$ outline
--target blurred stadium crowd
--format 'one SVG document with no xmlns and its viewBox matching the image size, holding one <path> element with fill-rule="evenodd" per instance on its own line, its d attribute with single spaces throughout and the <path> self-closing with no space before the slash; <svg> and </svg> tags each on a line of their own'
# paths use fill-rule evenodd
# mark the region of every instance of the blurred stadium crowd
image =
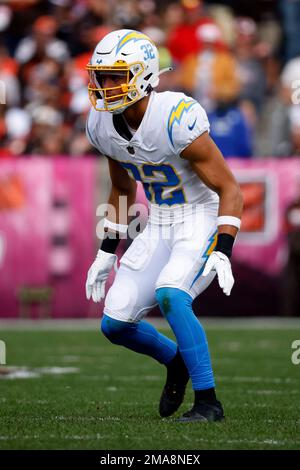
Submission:
<svg viewBox="0 0 300 470">
<path fill-rule="evenodd" d="M 249 158 L 285 157 L 300 154 L 300 91 L 300 29 L 300 0 L 218 1 L 183 0 L 179 1 L 136 0 L 11 0 L 0 3 L 0 81 L 2 93 L 2 103 L 0 107 L 0 156 L 68 154 L 72 157 L 95 153 L 85 138 L 85 119 L 90 106 L 86 89 L 88 78 L 85 68 L 94 47 L 103 36 L 114 29 L 127 28 L 141 30 L 152 38 L 160 50 L 161 68 L 172 65 L 173 71 L 161 76 L 159 92 L 167 89 L 183 91 L 199 100 L 209 114 L 212 136 L 225 155 Z"/>
</svg>

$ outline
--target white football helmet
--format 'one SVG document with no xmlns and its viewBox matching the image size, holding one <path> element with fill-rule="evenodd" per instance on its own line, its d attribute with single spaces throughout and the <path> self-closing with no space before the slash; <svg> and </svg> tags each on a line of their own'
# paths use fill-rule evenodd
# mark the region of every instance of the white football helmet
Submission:
<svg viewBox="0 0 300 470">
<path fill-rule="evenodd" d="M 122 29 L 107 34 L 97 45 L 95 49 L 90 62 L 86 67 L 89 72 L 90 80 L 88 87 L 90 100 L 95 109 L 99 111 L 108 111 L 115 114 L 123 112 L 124 109 L 146 96 L 159 82 L 159 74 L 164 71 L 159 72 L 159 55 L 156 46 L 149 37 L 140 32 L 126 29 Z M 101 82 L 101 74 L 118 74 L 124 76 L 124 83 L 115 87 L 107 88 L 103 88 Z M 118 90 L 117 94 L 110 96 L 112 90 Z M 103 102 L 97 103 L 100 98 Z"/>
</svg>

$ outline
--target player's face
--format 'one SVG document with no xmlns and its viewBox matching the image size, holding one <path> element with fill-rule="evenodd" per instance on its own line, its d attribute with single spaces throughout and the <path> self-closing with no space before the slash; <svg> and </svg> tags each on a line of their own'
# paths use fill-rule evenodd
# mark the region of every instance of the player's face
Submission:
<svg viewBox="0 0 300 470">
<path fill-rule="evenodd" d="M 117 96 L 123 93 L 121 85 L 126 84 L 127 80 L 127 76 L 126 72 L 124 73 L 102 73 L 96 76 L 98 82 L 102 88 L 106 89 L 106 98 L 110 98 L 110 102 L 116 101 L 121 98 Z"/>
</svg>

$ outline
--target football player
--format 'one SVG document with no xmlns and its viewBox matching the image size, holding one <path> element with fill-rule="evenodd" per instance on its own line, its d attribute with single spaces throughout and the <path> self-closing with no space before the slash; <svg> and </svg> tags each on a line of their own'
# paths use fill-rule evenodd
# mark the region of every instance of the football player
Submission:
<svg viewBox="0 0 300 470">
<path fill-rule="evenodd" d="M 190 97 L 178 92 L 155 92 L 160 76 L 158 51 L 150 38 L 137 31 L 124 29 L 109 33 L 98 43 L 87 67 L 90 78 L 88 89 L 92 107 L 87 120 L 87 135 L 92 145 L 108 158 L 112 187 L 108 202 L 116 209 L 116 217 L 107 216 L 105 220 L 106 236 L 88 273 L 86 284 L 87 298 L 99 303 L 105 296 L 105 282 L 117 259 L 115 253 L 120 237 L 127 231 L 129 219 L 119 212 L 120 196 L 126 196 L 129 208 L 135 201 L 137 180 L 142 183 L 149 203 L 149 217 L 146 228 L 134 240 L 123 256 L 113 284 L 106 295 L 101 328 L 105 336 L 113 343 L 150 356 L 166 367 L 166 380 L 159 403 L 159 413 L 163 418 L 171 415 L 181 406 L 189 377 L 194 391 L 194 406 L 178 420 L 182 422 L 198 421 L 221 421 L 224 417 L 223 407 L 216 396 L 214 379 L 205 331 L 193 312 L 192 301 L 206 289 L 216 275 L 221 288 L 228 297 L 234 283 L 230 259 L 235 238 L 239 229 L 243 203 L 240 188 L 217 147 L 209 136 L 209 124 L 206 113 L 199 103 Z M 157 303 L 174 333 L 176 342 L 162 334 L 143 319 Z M 162 236 L 167 225 L 169 237 Z"/>
</svg>

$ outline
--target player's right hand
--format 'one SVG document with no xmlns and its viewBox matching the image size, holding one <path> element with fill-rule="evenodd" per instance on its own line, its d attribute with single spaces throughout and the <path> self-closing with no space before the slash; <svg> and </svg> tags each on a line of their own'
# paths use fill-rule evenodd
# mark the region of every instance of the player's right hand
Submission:
<svg viewBox="0 0 300 470">
<path fill-rule="evenodd" d="M 108 253 L 99 249 L 95 260 L 88 271 L 86 283 L 86 296 L 89 300 L 92 296 L 93 302 L 100 302 L 105 296 L 105 283 L 113 266 L 116 272 L 117 270 L 117 256 L 114 254 Z"/>
</svg>

